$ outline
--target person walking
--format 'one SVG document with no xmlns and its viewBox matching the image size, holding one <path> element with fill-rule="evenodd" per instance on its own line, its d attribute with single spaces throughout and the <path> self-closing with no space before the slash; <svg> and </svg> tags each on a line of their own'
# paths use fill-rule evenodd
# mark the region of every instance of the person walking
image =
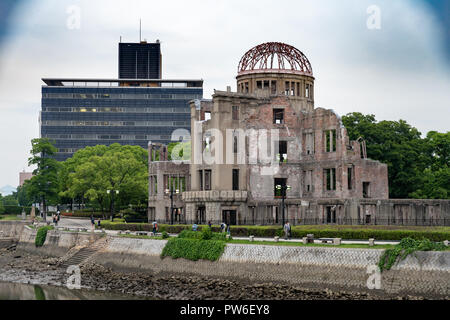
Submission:
<svg viewBox="0 0 450 320">
<path fill-rule="evenodd" d="M 208 221 L 208 225 L 211 230 L 212 226 L 211 221 Z"/>
<path fill-rule="evenodd" d="M 290 222 L 286 222 L 284 226 L 285 239 L 287 240 L 289 236 L 290 239 L 290 237 L 291 227 L 289 223 Z"/>
<path fill-rule="evenodd" d="M 93 215 L 91 215 L 91 231 L 94 232 L 95 228 L 95 220 Z"/>
<path fill-rule="evenodd" d="M 157 230 L 157 222 L 155 221 L 153 221 L 152 226 L 152 230 L 153 236 L 156 236 Z"/>
</svg>

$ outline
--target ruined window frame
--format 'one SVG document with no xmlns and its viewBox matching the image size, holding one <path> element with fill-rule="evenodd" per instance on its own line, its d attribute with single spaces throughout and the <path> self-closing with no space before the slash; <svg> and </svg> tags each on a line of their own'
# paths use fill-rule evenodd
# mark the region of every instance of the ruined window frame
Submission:
<svg viewBox="0 0 450 320">
<path fill-rule="evenodd" d="M 324 151 L 328 153 L 336 152 L 337 148 L 337 131 L 338 130 L 334 129 L 323 130 L 324 144 Z"/>
<path fill-rule="evenodd" d="M 285 113 L 285 109 L 281 108 L 273 108 L 273 124 L 284 124 Z M 278 119 L 281 122 L 277 123 Z M 281 114 L 281 118 L 280 116 Z"/>
<path fill-rule="evenodd" d="M 325 168 L 324 171 L 324 187 L 326 191 L 336 191 L 336 168 Z"/>
<path fill-rule="evenodd" d="M 233 168 L 232 171 L 232 189 L 233 191 L 237 191 L 240 190 L 239 187 L 239 169 L 235 168 Z"/>
<path fill-rule="evenodd" d="M 235 121 L 239 120 L 239 106 L 232 106 L 232 120 Z"/>
<path fill-rule="evenodd" d="M 210 169 L 206 170 L 204 170 L 204 175 L 205 181 L 204 185 L 205 187 L 205 191 L 210 191 L 212 188 L 212 170 Z"/>
</svg>

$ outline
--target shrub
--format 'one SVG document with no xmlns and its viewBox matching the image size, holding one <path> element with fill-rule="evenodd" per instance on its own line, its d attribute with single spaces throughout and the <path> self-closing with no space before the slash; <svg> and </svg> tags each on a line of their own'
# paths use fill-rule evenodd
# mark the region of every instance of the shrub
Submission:
<svg viewBox="0 0 450 320">
<path fill-rule="evenodd" d="M 204 240 L 181 238 L 173 238 L 169 239 L 161 254 L 162 259 L 163 257 L 170 256 L 175 259 L 179 258 L 183 258 L 191 260 L 196 261 L 200 259 L 214 261 L 218 260 L 224 251 L 225 247 L 225 241 L 208 240 Z"/>
<path fill-rule="evenodd" d="M 163 231 L 162 234 L 162 238 L 165 239 L 169 238 L 169 234 L 165 231 Z"/>
<path fill-rule="evenodd" d="M 181 231 L 178 236 L 180 238 L 192 239 L 205 240 L 227 241 L 225 233 L 213 232 L 212 232 L 210 228 L 205 228 L 200 232 L 185 230 Z M 231 238 L 231 236 L 229 240 L 233 239 Z"/>
<path fill-rule="evenodd" d="M 364 228 L 353 226 L 342 226 L 332 227 L 319 225 L 317 226 L 292 226 L 291 233 L 293 238 L 302 238 L 311 233 L 317 238 L 323 237 L 349 239 L 355 239 L 366 240 L 370 238 L 389 240 L 400 240 L 404 238 L 411 238 L 417 240 L 425 238 L 434 241 L 441 241 L 448 240 L 450 236 L 450 232 L 444 230 L 448 229 L 428 230 L 424 230 L 402 229 L 398 230 L 392 229 L 381 229 L 381 227 L 375 228 Z M 231 226 L 230 231 L 232 236 L 238 236 L 247 237 L 251 235 L 258 237 L 267 237 L 282 236 L 283 232 L 282 228 L 278 226 Z M 105 229 L 116 230 L 151 231 L 151 224 L 143 223 L 129 223 L 125 224 L 105 225 Z M 171 233 L 180 233 L 184 230 L 191 231 L 191 225 L 159 225 L 159 230 Z M 218 227 L 212 227 L 213 234 L 220 230 Z M 220 232 L 222 239 L 213 238 L 217 240 L 225 240 L 225 234 Z M 203 230 L 204 226 L 199 226 L 199 231 Z M 201 232 L 196 233 L 201 234 Z"/>
<path fill-rule="evenodd" d="M 36 247 L 41 247 L 45 243 L 47 232 L 48 230 L 52 230 L 53 228 L 53 226 L 44 226 L 39 228 L 36 234 L 35 243 Z"/>
<path fill-rule="evenodd" d="M 433 242 L 428 239 L 416 240 L 409 238 L 403 238 L 399 244 L 392 248 L 385 250 L 380 258 L 378 265 L 381 271 L 385 270 L 389 270 L 395 263 L 403 260 L 409 255 L 417 251 L 442 251 L 448 248 L 441 242 Z"/>
</svg>

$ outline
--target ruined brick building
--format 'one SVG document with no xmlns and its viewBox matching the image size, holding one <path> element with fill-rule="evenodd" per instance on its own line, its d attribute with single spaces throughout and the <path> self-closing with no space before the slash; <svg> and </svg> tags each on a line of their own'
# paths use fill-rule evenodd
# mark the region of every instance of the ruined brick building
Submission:
<svg viewBox="0 0 450 320">
<path fill-rule="evenodd" d="M 237 92 L 225 91 L 215 91 L 211 100 L 196 100 L 190 102 L 191 118 L 191 159 L 178 164 L 168 160 L 167 146 L 149 144 L 149 219 L 167 222 L 205 223 L 209 221 L 216 223 L 224 221 L 228 224 L 277 224 L 287 219 L 293 224 L 442 224 L 442 219 L 448 218 L 449 201 L 431 201 L 389 200 L 387 165 L 367 158 L 364 140 L 350 141 L 339 117 L 334 111 L 314 106 L 314 77 L 310 63 L 304 54 L 294 47 L 281 43 L 264 43 L 253 48 L 244 55 L 239 63 L 237 79 Z"/>
</svg>

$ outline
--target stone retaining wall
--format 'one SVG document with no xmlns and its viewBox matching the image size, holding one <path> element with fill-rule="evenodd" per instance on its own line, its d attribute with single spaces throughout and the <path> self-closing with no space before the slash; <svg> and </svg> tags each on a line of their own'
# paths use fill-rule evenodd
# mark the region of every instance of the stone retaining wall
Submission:
<svg viewBox="0 0 450 320">
<path fill-rule="evenodd" d="M 169 257 L 162 259 L 159 256 L 166 242 L 165 240 L 154 240 L 123 238 L 112 238 L 106 248 L 97 254 L 92 261 L 123 271 L 132 271 L 158 273 L 180 273 L 202 275 L 212 277 L 239 278 L 244 281 L 277 282 L 310 287 L 324 287 L 363 291 L 368 291 L 367 282 L 369 275 L 366 268 L 376 265 L 383 250 L 373 249 L 349 249 L 343 248 L 299 247 L 251 245 L 228 244 L 222 257 L 217 262 L 203 261 L 191 261 L 184 259 L 173 259 Z M 420 294 L 428 296 L 445 296 L 450 295 L 450 252 L 419 252 L 414 255 L 410 256 L 389 271 L 384 271 L 381 275 L 381 289 L 376 291 L 392 294 Z"/>
<path fill-rule="evenodd" d="M 378 249 L 353 249 L 330 247 L 304 247 L 228 244 L 222 257 L 217 262 L 205 261 L 192 261 L 184 259 L 159 258 L 167 240 L 138 239 L 113 236 L 108 238 L 107 245 L 92 257 L 91 261 L 117 270 L 143 272 L 154 274 L 165 273 L 202 275 L 210 277 L 232 278 L 250 282 L 283 283 L 305 287 L 315 287 L 365 292 L 370 290 L 367 287 L 368 267 L 376 265 L 383 251 Z M 389 270 L 381 273 L 381 289 L 375 290 L 380 293 L 423 295 L 427 297 L 450 296 L 450 251 L 443 252 L 417 252 Z M 43 247 L 36 248 L 34 244 L 36 230 L 24 226 L 18 248 L 36 253 L 59 257 L 75 246 L 85 246 L 103 236 L 99 234 L 49 231 Z"/>
<path fill-rule="evenodd" d="M 75 246 L 82 247 L 89 245 L 99 239 L 102 235 L 98 234 L 94 234 L 87 232 L 62 232 L 55 230 L 49 230 L 47 233 L 46 239 L 42 247 L 35 247 L 35 239 L 37 231 L 38 230 L 25 226 L 21 235 L 20 236 L 18 249 L 33 253 L 57 257 L 62 256 Z"/>
<path fill-rule="evenodd" d="M 31 223 L 26 221 L 22 221 L 18 220 L 20 221 L 0 221 L 0 236 L 6 237 L 10 237 L 18 239 L 22 233 L 22 231 L 25 225 Z"/>
</svg>

